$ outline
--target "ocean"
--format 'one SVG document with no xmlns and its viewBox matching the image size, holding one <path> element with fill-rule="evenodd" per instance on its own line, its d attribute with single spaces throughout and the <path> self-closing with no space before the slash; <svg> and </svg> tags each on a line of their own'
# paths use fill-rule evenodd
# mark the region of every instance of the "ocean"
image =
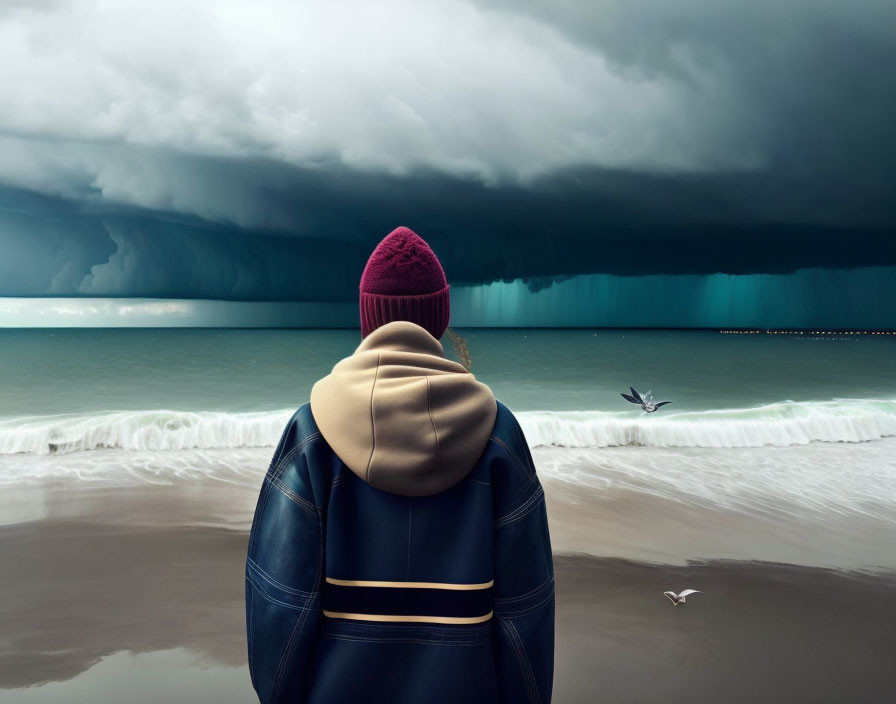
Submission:
<svg viewBox="0 0 896 704">
<path fill-rule="evenodd" d="M 658 501 L 757 516 L 772 510 L 811 520 L 833 516 L 896 522 L 896 338 L 872 336 L 729 335 L 718 332 L 566 329 L 461 329 L 472 359 L 471 371 L 514 411 L 535 454 L 542 479 L 561 481 L 567 490 L 607 500 L 609 495 L 625 491 Z M 0 331 L 0 487 L 68 477 L 111 484 L 159 483 L 208 476 L 222 481 L 255 482 L 266 466 L 264 449 L 272 450 L 289 416 L 309 397 L 311 386 L 361 342 L 355 330 L 46 329 Z M 631 386 L 672 403 L 649 415 L 620 397 Z M 442 339 L 447 357 L 457 359 L 449 335 Z"/>
<path fill-rule="evenodd" d="M 896 616 L 891 598 L 896 562 L 896 337 L 871 335 L 723 334 L 717 331 L 462 328 L 455 331 L 466 340 L 474 372 L 519 418 L 545 491 L 558 575 L 558 701 L 592 701 L 595 690 L 621 692 L 616 701 L 665 701 L 672 690 L 683 700 L 771 701 L 763 692 L 790 692 L 791 700 L 837 701 L 892 685 L 896 640 L 882 625 Z M 186 678 L 192 701 L 222 701 L 216 682 L 240 682 L 231 701 L 249 701 L 241 591 L 245 541 L 263 475 L 288 417 L 309 398 L 311 385 L 360 344 L 358 330 L 134 329 L 6 329 L 0 331 L 0 572 L 6 599 L 0 613 L 0 701 L 95 701 L 139 682 L 165 680 L 159 671 Z M 771 639 L 784 659 L 808 636 L 820 641 L 837 632 L 829 647 L 789 661 L 792 670 L 751 689 L 732 673 L 722 682 L 710 662 L 682 661 L 682 649 L 761 662 Z M 707 593 L 684 610 L 668 608 L 662 590 L 702 586 Z M 650 415 L 620 397 L 632 387 L 671 402 Z M 854 679 L 847 676 L 838 642 L 858 640 Z M 768 604 L 763 615 L 744 606 L 748 597 Z M 457 360 L 449 335 L 441 338 L 447 357 Z M 801 625 L 782 635 L 780 624 L 789 618 Z M 632 662 L 655 676 L 634 677 Z"/>
</svg>

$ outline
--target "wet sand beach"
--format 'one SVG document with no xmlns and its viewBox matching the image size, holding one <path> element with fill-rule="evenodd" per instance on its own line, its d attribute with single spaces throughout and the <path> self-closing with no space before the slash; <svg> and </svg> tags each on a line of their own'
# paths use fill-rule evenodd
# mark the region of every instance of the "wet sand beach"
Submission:
<svg viewBox="0 0 896 704">
<path fill-rule="evenodd" d="M 0 702 L 117 701 L 126 701 L 254 702 L 245 663 L 243 566 L 255 489 L 207 481 L 164 486 L 88 487 L 74 480 L 5 491 L 0 508 L 8 517 L 18 505 L 20 517 L 0 527 Z M 554 697 L 555 702 L 875 702 L 896 698 L 896 573 L 885 569 L 854 571 L 749 560 L 714 559 L 673 564 L 562 552 L 555 554 L 557 585 L 557 638 Z M 570 531 L 558 487 L 546 484 L 556 549 L 569 545 L 564 535 Z M 674 608 L 661 592 L 691 587 L 705 591 Z M 28 504 L 41 509 L 30 520 L 20 510 Z"/>
</svg>

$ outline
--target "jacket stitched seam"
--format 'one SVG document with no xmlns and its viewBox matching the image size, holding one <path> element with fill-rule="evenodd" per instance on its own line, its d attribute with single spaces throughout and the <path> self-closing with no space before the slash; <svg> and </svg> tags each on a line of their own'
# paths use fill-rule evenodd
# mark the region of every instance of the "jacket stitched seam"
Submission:
<svg viewBox="0 0 896 704">
<path fill-rule="evenodd" d="M 275 476 L 279 478 L 279 474 L 285 469 L 285 463 L 299 452 L 312 440 L 322 435 L 318 431 L 314 431 L 307 436 L 299 445 L 290 451 L 275 464 L 273 460 L 266 474 L 265 479 L 262 485 L 262 490 L 260 499 L 253 522 L 253 529 L 257 520 L 261 520 L 264 515 L 267 503 L 271 493 L 273 483 L 268 481 L 268 479 Z M 248 550 L 248 554 L 253 554 L 257 536 L 256 531 L 252 529 Z"/>
<path fill-rule="evenodd" d="M 520 635 L 516 628 L 515 624 L 509 622 L 510 627 L 512 628 L 520 644 L 521 651 L 522 651 L 526 658 L 527 671 L 531 682 L 533 697 L 537 704 L 541 699 L 537 681 L 533 670 L 531 661 L 528 656 L 525 650 L 525 646 Z"/>
<path fill-rule="evenodd" d="M 525 675 L 515 639 L 514 640 L 509 630 L 507 622 L 503 620 L 499 620 L 498 623 L 504 633 L 507 640 L 517 660 L 517 664 L 520 669 L 523 681 L 524 681 L 527 689 L 527 694 L 529 694 L 531 699 L 531 694 L 528 690 L 528 681 Z"/>
<path fill-rule="evenodd" d="M 505 518 L 515 512 L 528 498 L 519 504 L 516 503 L 519 497 L 524 495 L 526 491 L 530 489 L 530 482 L 527 482 L 516 491 L 506 503 L 507 506 L 512 506 L 517 504 L 516 508 L 504 514 Z M 527 497 L 531 499 L 531 494 Z"/>
<path fill-rule="evenodd" d="M 304 629 L 304 623 L 310 610 L 303 610 L 300 616 L 298 616 L 290 637 L 279 661 L 271 691 L 272 697 L 275 702 L 286 671 L 285 664 L 291 652 L 297 637 Z"/>
<path fill-rule="evenodd" d="M 533 511 L 539 509 L 543 501 L 543 493 L 539 495 L 537 490 L 522 504 L 512 512 L 495 521 L 494 526 L 495 530 L 501 530 L 516 525 L 528 517 Z"/>
<path fill-rule="evenodd" d="M 498 436 L 493 435 L 488 439 L 494 441 L 503 448 L 512 459 L 514 464 L 522 475 L 524 480 L 523 484 L 511 497 L 507 502 L 510 506 L 516 501 L 517 497 L 527 490 L 530 484 L 535 482 L 537 478 L 535 474 L 528 472 L 516 455 Z"/>
<path fill-rule="evenodd" d="M 371 386 L 370 401 L 370 415 L 372 442 L 370 455 L 368 461 L 365 473 L 365 479 L 369 484 L 369 477 L 370 469 L 376 446 L 376 435 L 374 419 L 374 410 L 373 406 L 374 400 L 374 393 L 381 361 L 381 353 L 377 353 L 377 367 L 376 367 L 374 379 Z"/>
<path fill-rule="evenodd" d="M 278 460 L 275 455 L 271 462 L 265 476 L 266 481 L 270 477 L 276 477 L 281 473 L 285 467 L 284 463 L 291 459 L 295 454 L 301 450 L 307 442 L 315 437 L 321 435 L 317 432 L 313 432 L 303 440 L 301 444 L 288 452 Z M 270 496 L 270 483 L 263 482 L 262 496 L 256 510 L 256 516 L 262 516 L 266 507 L 267 502 Z M 254 533 L 250 540 L 249 551 L 251 553 L 255 543 L 255 537 Z M 295 414 L 287 426 L 284 435 L 288 430 L 289 426 L 293 424 L 295 418 Z"/>
<path fill-rule="evenodd" d="M 545 597 L 535 604 L 529 607 L 515 611 L 503 611 L 499 613 L 499 610 L 495 609 L 495 615 L 500 619 L 508 620 L 521 617 L 538 611 L 553 599 L 555 598 L 555 593 L 553 589 Z"/>
<path fill-rule="evenodd" d="M 303 446 L 301 444 L 292 448 L 282 456 L 278 462 L 272 467 L 273 471 L 268 473 L 271 478 L 279 478 L 283 473 L 288 463 L 300 453 Z"/>
<path fill-rule="evenodd" d="M 257 572 L 260 577 L 274 586 L 286 592 L 308 599 L 316 596 L 315 592 L 310 592 L 299 590 L 286 586 L 275 579 L 262 568 L 250 557 L 247 561 L 251 564 L 253 572 Z"/>
<path fill-rule="evenodd" d="M 281 435 L 281 439 L 275 449 L 275 453 L 271 460 L 267 469 L 267 473 L 270 473 L 279 463 L 282 458 L 281 454 L 278 458 L 278 452 L 282 452 L 285 440 L 290 428 L 293 424 L 297 415 L 295 413 L 288 423 Z"/>
<path fill-rule="evenodd" d="M 312 609 L 311 606 L 313 599 L 310 598 L 306 600 L 302 615 L 298 618 L 288 642 L 280 658 L 275 675 L 274 683 L 272 687 L 272 698 L 279 693 L 279 689 L 285 670 L 284 666 L 288 656 L 290 653 L 296 638 L 304 629 L 304 625 L 309 613 L 313 610 L 319 612 L 319 605 Z M 314 580 L 315 595 L 320 593 L 320 580 L 322 572 L 323 562 L 323 543 L 324 539 L 322 522 L 320 513 L 318 513 L 318 523 L 321 534 L 321 540 L 316 574 Z"/>
<path fill-rule="evenodd" d="M 261 489 L 261 493 L 255 515 L 253 519 L 253 525 L 250 533 L 250 537 L 247 554 L 253 554 L 255 543 L 257 539 L 257 534 L 255 528 L 260 521 L 264 513 L 268 498 L 272 490 L 269 482 L 263 481 Z"/>
<path fill-rule="evenodd" d="M 545 581 L 536 587 L 520 595 L 512 597 L 495 598 L 494 600 L 496 604 L 501 603 L 508 603 L 522 600 L 536 594 L 540 591 L 548 587 L 552 583 L 554 582 L 554 575 L 548 577 Z"/>
<path fill-rule="evenodd" d="M 266 478 L 265 481 L 269 482 L 279 489 L 281 493 L 311 516 L 317 519 L 317 508 L 309 501 L 292 490 L 279 478 Z"/>
<path fill-rule="evenodd" d="M 531 677 L 531 668 L 526 655 L 519 641 L 518 633 L 512 623 L 505 620 L 499 621 L 517 657 L 517 663 L 521 670 L 530 702 L 538 703 L 537 693 L 532 692 L 533 683 Z"/>
<path fill-rule="evenodd" d="M 277 464 L 271 476 L 273 478 L 279 478 L 285 470 L 287 464 L 299 454 L 303 451 L 306 445 L 313 440 L 322 436 L 317 430 L 304 438 L 300 444 L 290 450 Z"/>
<path fill-rule="evenodd" d="M 492 439 L 504 448 L 511 457 L 524 478 L 531 480 L 532 479 L 532 475 L 527 469 L 522 461 L 518 458 L 516 454 L 501 438 L 496 435 L 493 435 L 489 438 Z"/>
<path fill-rule="evenodd" d="M 527 500 L 513 511 L 500 518 L 495 521 L 494 525 L 496 529 L 503 528 L 513 525 L 521 521 L 534 510 L 540 506 L 544 498 L 543 488 L 540 485 Z"/>
<path fill-rule="evenodd" d="M 518 645 L 520 656 L 524 670 L 530 685 L 529 689 L 531 697 L 536 704 L 538 704 L 540 699 L 534 674 L 532 670 L 531 663 L 525 650 L 525 647 L 515 625 L 511 622 L 506 622 L 511 631 Z"/>
<path fill-rule="evenodd" d="M 439 483 L 440 491 L 444 491 L 444 483 L 442 475 L 441 465 L 439 453 L 439 443 L 438 432 L 431 411 L 431 390 L 430 377 L 426 376 L 425 378 L 427 386 L 427 409 L 435 437 L 436 455 L 436 473 Z"/>
<path fill-rule="evenodd" d="M 251 575 L 246 578 L 254 588 L 256 593 L 263 598 L 268 601 L 275 604 L 294 611 L 304 611 L 315 610 L 308 604 L 316 599 L 304 599 L 305 605 L 291 604 L 275 598 L 264 591 L 264 589 Z"/>
<path fill-rule="evenodd" d="M 529 676 L 529 666 L 527 655 L 519 637 L 518 632 L 512 623 L 506 621 L 509 636 L 514 642 L 520 668 L 525 682 L 529 700 L 534 701 L 537 699 L 533 692 L 532 681 Z"/>
<path fill-rule="evenodd" d="M 250 677 L 253 687 L 256 688 L 256 676 L 254 664 L 251 657 L 254 652 L 254 614 L 255 610 L 254 605 L 254 591 L 252 583 L 247 579 L 246 593 L 247 603 L 247 641 L 249 660 Z"/>
</svg>

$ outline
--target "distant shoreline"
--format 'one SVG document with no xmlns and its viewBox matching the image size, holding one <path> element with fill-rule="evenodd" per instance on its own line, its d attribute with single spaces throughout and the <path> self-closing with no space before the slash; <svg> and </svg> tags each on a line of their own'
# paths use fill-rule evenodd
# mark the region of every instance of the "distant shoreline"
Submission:
<svg viewBox="0 0 896 704">
<path fill-rule="evenodd" d="M 725 334 L 771 335 L 788 335 L 800 337 L 849 337 L 863 335 L 896 337 L 896 329 L 870 329 L 866 330 L 844 329 L 821 330 L 788 328 L 777 329 L 697 327 L 631 327 L 563 326 L 450 326 L 455 331 L 535 331 L 542 332 L 565 331 L 616 332 L 695 332 Z M 101 325 L 75 324 L 63 325 L 6 325 L 0 318 L 0 331 L 51 330 L 90 330 L 97 331 L 120 330 L 255 330 L 358 331 L 360 341 L 360 326 L 356 325 L 219 325 L 172 324 L 168 325 L 151 324 L 141 325 Z M 444 336 L 441 340 L 444 346 L 449 340 Z"/>
<path fill-rule="evenodd" d="M 206 299 L 47 297 L 0 297 L 0 329 L 48 328 L 52 329 L 73 328 L 107 329 L 120 328 L 293 329 L 356 330 L 361 334 L 357 301 L 261 301 Z M 528 303 L 516 302 L 515 320 L 556 321 L 564 324 L 494 325 L 493 321 L 514 320 L 513 316 L 500 317 L 496 310 L 477 309 L 468 301 L 464 303 L 463 286 L 457 286 L 458 300 L 452 302 L 451 327 L 460 330 L 577 330 L 608 331 L 637 330 L 660 331 L 764 332 L 801 334 L 824 331 L 828 334 L 896 334 L 896 320 L 886 320 L 887 325 L 866 325 L 874 319 L 838 316 L 822 320 L 819 316 L 799 315 L 797 319 L 810 321 L 810 325 L 771 325 L 759 323 L 754 315 L 711 316 L 712 325 L 602 325 L 594 321 L 602 319 L 612 322 L 637 320 L 640 308 L 635 304 L 631 311 L 615 311 L 612 316 L 579 308 L 575 298 L 564 304 L 563 310 L 575 309 L 575 316 L 563 314 L 547 316 L 535 309 L 526 315 Z M 659 322 L 669 320 L 692 321 L 696 319 L 671 315 L 664 318 L 648 318 Z M 749 321 L 750 325 L 724 324 L 727 321 Z"/>
</svg>

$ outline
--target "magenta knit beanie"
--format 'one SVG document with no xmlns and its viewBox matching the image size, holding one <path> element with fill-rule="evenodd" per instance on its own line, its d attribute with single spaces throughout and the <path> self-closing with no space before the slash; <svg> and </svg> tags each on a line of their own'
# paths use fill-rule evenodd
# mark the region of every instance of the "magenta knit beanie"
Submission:
<svg viewBox="0 0 896 704">
<path fill-rule="evenodd" d="M 448 326 L 450 309 L 449 300 L 449 286 L 439 260 L 426 242 L 409 228 L 399 226 L 380 242 L 369 258 L 362 275 L 360 285 L 360 317 L 362 338 L 381 325 L 397 320 L 407 320 L 425 328 L 437 339 L 441 338 Z"/>
</svg>

